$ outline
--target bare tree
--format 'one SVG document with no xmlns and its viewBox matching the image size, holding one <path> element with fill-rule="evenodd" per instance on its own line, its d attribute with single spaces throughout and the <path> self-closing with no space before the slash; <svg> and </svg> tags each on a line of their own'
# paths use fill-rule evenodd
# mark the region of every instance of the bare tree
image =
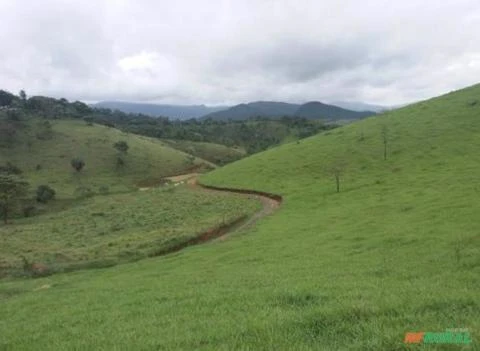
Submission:
<svg viewBox="0 0 480 351">
<path fill-rule="evenodd" d="M 381 131 L 382 139 L 384 147 L 384 160 L 387 160 L 387 149 L 389 133 L 388 133 L 389 131 L 387 125 L 383 124 L 382 127 Z"/>
<path fill-rule="evenodd" d="M 335 180 L 336 186 L 336 192 L 338 193 L 340 192 L 341 184 L 341 180 L 346 170 L 347 166 L 347 165 L 346 161 L 338 159 L 331 163 L 327 170 L 329 175 L 333 176 Z"/>
</svg>

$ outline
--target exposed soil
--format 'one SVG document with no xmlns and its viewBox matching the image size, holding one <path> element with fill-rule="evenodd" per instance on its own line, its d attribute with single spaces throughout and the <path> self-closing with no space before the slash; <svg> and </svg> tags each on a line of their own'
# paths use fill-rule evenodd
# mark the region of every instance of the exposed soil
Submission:
<svg viewBox="0 0 480 351">
<path fill-rule="evenodd" d="M 165 255 L 166 254 L 176 252 L 188 246 L 203 243 L 214 239 L 225 240 L 227 236 L 236 231 L 242 230 L 252 226 L 260 219 L 273 213 L 282 204 L 282 197 L 278 195 L 253 190 L 228 188 L 203 185 L 198 182 L 199 173 L 190 173 L 167 178 L 174 183 L 182 183 L 194 188 L 199 188 L 203 191 L 214 192 L 223 192 L 240 194 L 251 199 L 255 199 L 261 202 L 262 208 L 251 216 L 243 216 L 231 222 L 218 227 L 212 228 L 189 240 L 189 241 L 177 244 L 173 247 L 163 249 L 156 252 L 153 256 Z"/>
<path fill-rule="evenodd" d="M 165 179 L 167 179 L 175 185 L 185 184 L 190 187 L 200 189 L 201 191 L 214 192 L 233 193 L 242 195 L 251 199 L 255 199 L 261 202 L 262 208 L 250 216 L 242 216 L 232 221 L 210 229 L 201 233 L 195 237 L 183 242 L 176 243 L 171 246 L 162 248 L 157 251 L 152 252 L 149 257 L 165 255 L 179 251 L 189 246 L 201 244 L 213 240 L 224 240 L 232 233 L 252 226 L 260 219 L 273 213 L 281 204 L 283 200 L 281 196 L 274 194 L 252 190 L 242 189 L 226 188 L 203 185 L 198 182 L 199 173 L 189 173 L 163 179 L 159 183 L 146 186 L 148 184 L 141 184 L 144 186 L 139 188 L 140 191 L 146 191 L 165 183 Z M 31 272 L 36 276 L 42 276 L 52 274 L 48 267 L 40 263 L 34 263 L 31 268 Z M 50 288 L 50 285 L 45 285 L 35 290 L 38 290 Z"/>
</svg>

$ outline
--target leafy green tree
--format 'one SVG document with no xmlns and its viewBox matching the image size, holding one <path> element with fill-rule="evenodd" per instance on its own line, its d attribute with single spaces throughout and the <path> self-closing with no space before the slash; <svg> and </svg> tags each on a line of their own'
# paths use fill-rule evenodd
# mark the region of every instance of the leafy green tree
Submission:
<svg viewBox="0 0 480 351">
<path fill-rule="evenodd" d="M 0 106 L 11 106 L 15 99 L 16 98 L 15 95 L 11 94 L 12 93 L 2 90 L 0 90 Z"/>
<path fill-rule="evenodd" d="M 71 166 L 78 172 L 79 172 L 84 168 L 85 164 L 84 160 L 78 157 L 71 159 Z"/>
<path fill-rule="evenodd" d="M 19 175 L 23 173 L 22 170 L 10 162 L 7 162 L 6 165 L 0 165 L 0 172 L 3 173 L 10 174 Z"/>
<path fill-rule="evenodd" d="M 17 206 L 21 198 L 26 194 L 28 190 L 29 184 L 17 175 L 3 172 L 0 172 L 0 214 L 2 215 L 4 223 L 7 224 L 10 216 Z"/>
<path fill-rule="evenodd" d="M 15 142 L 17 133 L 17 129 L 14 123 L 14 122 L 6 120 L 0 120 L 0 147 L 9 147 L 13 146 L 14 142 Z"/>
<path fill-rule="evenodd" d="M 19 96 L 22 101 L 22 102 L 26 102 L 27 98 L 26 92 L 22 89 L 21 91 L 20 89 Z"/>
<path fill-rule="evenodd" d="M 129 146 L 127 142 L 123 141 L 119 141 L 114 144 L 114 148 L 118 151 L 123 154 L 126 154 L 129 148 Z"/>
<path fill-rule="evenodd" d="M 117 159 L 116 163 L 118 167 L 122 167 L 125 165 L 125 161 L 124 157 L 125 157 L 128 151 L 129 147 L 128 143 L 124 141 L 119 141 L 114 144 L 114 148 L 119 152 L 119 155 L 117 155 Z"/>
<path fill-rule="evenodd" d="M 56 193 L 54 189 L 47 185 L 41 185 L 37 188 L 36 195 L 36 200 L 41 203 L 46 203 L 51 200 L 55 198 Z"/>
<path fill-rule="evenodd" d="M 83 119 L 86 123 L 89 126 L 93 126 L 93 121 L 94 121 L 93 117 L 89 116 L 90 117 L 84 117 Z"/>
</svg>

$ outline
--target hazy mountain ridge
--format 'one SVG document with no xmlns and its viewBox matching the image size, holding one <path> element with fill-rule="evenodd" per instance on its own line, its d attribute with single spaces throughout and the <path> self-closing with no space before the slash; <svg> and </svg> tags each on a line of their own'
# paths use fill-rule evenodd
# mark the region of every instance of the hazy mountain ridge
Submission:
<svg viewBox="0 0 480 351">
<path fill-rule="evenodd" d="M 102 101 L 90 106 L 97 108 L 108 108 L 113 110 L 117 109 L 123 112 L 130 113 L 138 113 L 156 117 L 161 116 L 169 117 L 175 119 L 183 119 L 198 118 L 204 115 L 226 109 L 229 107 L 225 106 L 212 107 L 204 105 L 175 105 L 163 104 L 141 103 L 118 101 Z"/>
<path fill-rule="evenodd" d="M 271 101 L 258 101 L 230 106 L 182 105 L 175 105 L 113 101 L 103 101 L 90 106 L 97 108 L 108 108 L 114 110 L 119 110 L 126 113 L 134 113 L 143 114 L 156 117 L 161 116 L 168 117 L 172 119 L 186 119 L 195 118 L 221 120 L 244 120 L 257 117 L 262 117 L 279 118 L 285 116 L 295 116 L 313 119 L 323 119 L 327 120 L 346 119 L 356 119 L 375 114 L 389 108 L 376 105 L 371 105 L 359 103 L 341 103 L 355 107 L 350 109 L 345 108 L 334 105 L 313 101 L 303 104 L 299 104 Z M 367 110 L 366 107 L 373 107 Z"/>
<path fill-rule="evenodd" d="M 301 105 L 294 115 L 305 118 L 310 119 L 324 119 L 328 120 L 351 119 L 357 119 L 369 116 L 376 114 L 375 112 L 369 111 L 365 111 L 359 112 L 341 108 L 337 106 L 325 104 L 317 101 L 314 101 Z"/>
<path fill-rule="evenodd" d="M 372 111 L 364 111 L 360 112 L 346 109 L 335 106 L 312 101 L 304 104 L 293 104 L 281 102 L 263 101 L 259 101 L 246 104 L 242 104 L 236 105 L 228 109 L 208 114 L 202 117 L 202 119 L 210 118 L 216 120 L 242 120 L 260 116 L 263 117 L 276 117 L 291 116 L 302 117 L 310 119 L 323 119 L 327 120 L 338 119 L 359 119 L 376 113 Z"/>
</svg>

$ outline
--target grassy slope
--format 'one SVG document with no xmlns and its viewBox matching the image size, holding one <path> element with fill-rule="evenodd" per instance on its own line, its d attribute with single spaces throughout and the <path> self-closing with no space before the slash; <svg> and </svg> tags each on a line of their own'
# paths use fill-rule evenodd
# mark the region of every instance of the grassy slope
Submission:
<svg viewBox="0 0 480 351">
<path fill-rule="evenodd" d="M 58 197 L 63 198 L 72 197 L 76 188 L 80 185 L 91 187 L 95 192 L 100 187 L 106 185 L 113 192 L 131 190 L 137 182 L 186 172 L 192 165 L 188 163 L 186 154 L 165 145 L 157 140 L 132 134 L 123 133 L 119 130 L 98 125 L 88 126 L 82 121 L 57 120 L 52 122 L 54 134 L 51 140 L 38 140 L 32 137 L 33 143 L 29 149 L 26 135 L 34 132 L 37 121 L 30 121 L 27 128 L 20 135 L 19 140 L 13 149 L 0 148 L 0 164 L 10 161 L 21 168 L 34 189 L 41 184 L 48 184 L 57 190 Z M 126 159 L 126 164 L 121 171 L 116 168 L 116 159 L 117 151 L 113 148 L 113 144 L 121 140 L 126 141 L 130 147 Z M 70 159 L 77 156 L 85 159 L 86 165 L 79 175 L 75 173 L 70 164 Z M 209 163 L 197 158 L 196 163 Z M 40 171 L 35 171 L 38 164 L 42 167 Z"/>
<path fill-rule="evenodd" d="M 0 249 L 0 270 L 9 267 L 22 268 L 21 255 L 25 256 L 30 262 L 41 262 L 56 270 L 76 266 L 80 267 L 110 265 L 120 261 L 129 261 L 147 256 L 178 243 L 183 242 L 225 222 L 228 223 L 244 215 L 253 213 L 260 205 L 243 197 L 228 194 L 207 192 L 180 187 L 169 186 L 145 191 L 89 198 L 67 209 L 52 214 L 16 220 L 14 225 L 0 226 L 2 245 Z"/>
<path fill-rule="evenodd" d="M 185 140 L 169 140 L 167 139 L 162 141 L 173 148 L 177 149 L 213 163 L 219 165 L 225 164 L 239 159 L 245 156 L 245 151 L 239 148 L 229 147 L 224 145 L 204 142 L 196 142 Z"/>
<path fill-rule="evenodd" d="M 470 328 L 476 348 L 480 339 L 479 230 L 478 174 L 480 162 L 480 102 L 472 106 L 471 101 L 480 100 L 480 85 L 469 89 L 340 128 L 325 134 L 282 146 L 229 165 L 206 176 L 203 181 L 211 184 L 253 188 L 279 193 L 285 196 L 283 207 L 274 215 L 262 221 L 249 233 L 225 242 L 193 247 L 178 255 L 141 261 L 130 265 L 30 281 L 3 282 L 0 287 L 3 297 L 0 331 L 4 347 L 14 349 L 141 349 L 146 350 L 177 349 L 374 350 L 402 350 L 404 333 L 408 331 L 440 331 L 454 327 Z M 333 178 L 324 174 L 325 166 L 340 158 L 348 163 L 341 194 L 335 194 Z M 389 128 L 389 159 L 384 162 L 380 127 L 385 123 Z M 451 349 L 437 345 L 434 349 Z"/>
</svg>

